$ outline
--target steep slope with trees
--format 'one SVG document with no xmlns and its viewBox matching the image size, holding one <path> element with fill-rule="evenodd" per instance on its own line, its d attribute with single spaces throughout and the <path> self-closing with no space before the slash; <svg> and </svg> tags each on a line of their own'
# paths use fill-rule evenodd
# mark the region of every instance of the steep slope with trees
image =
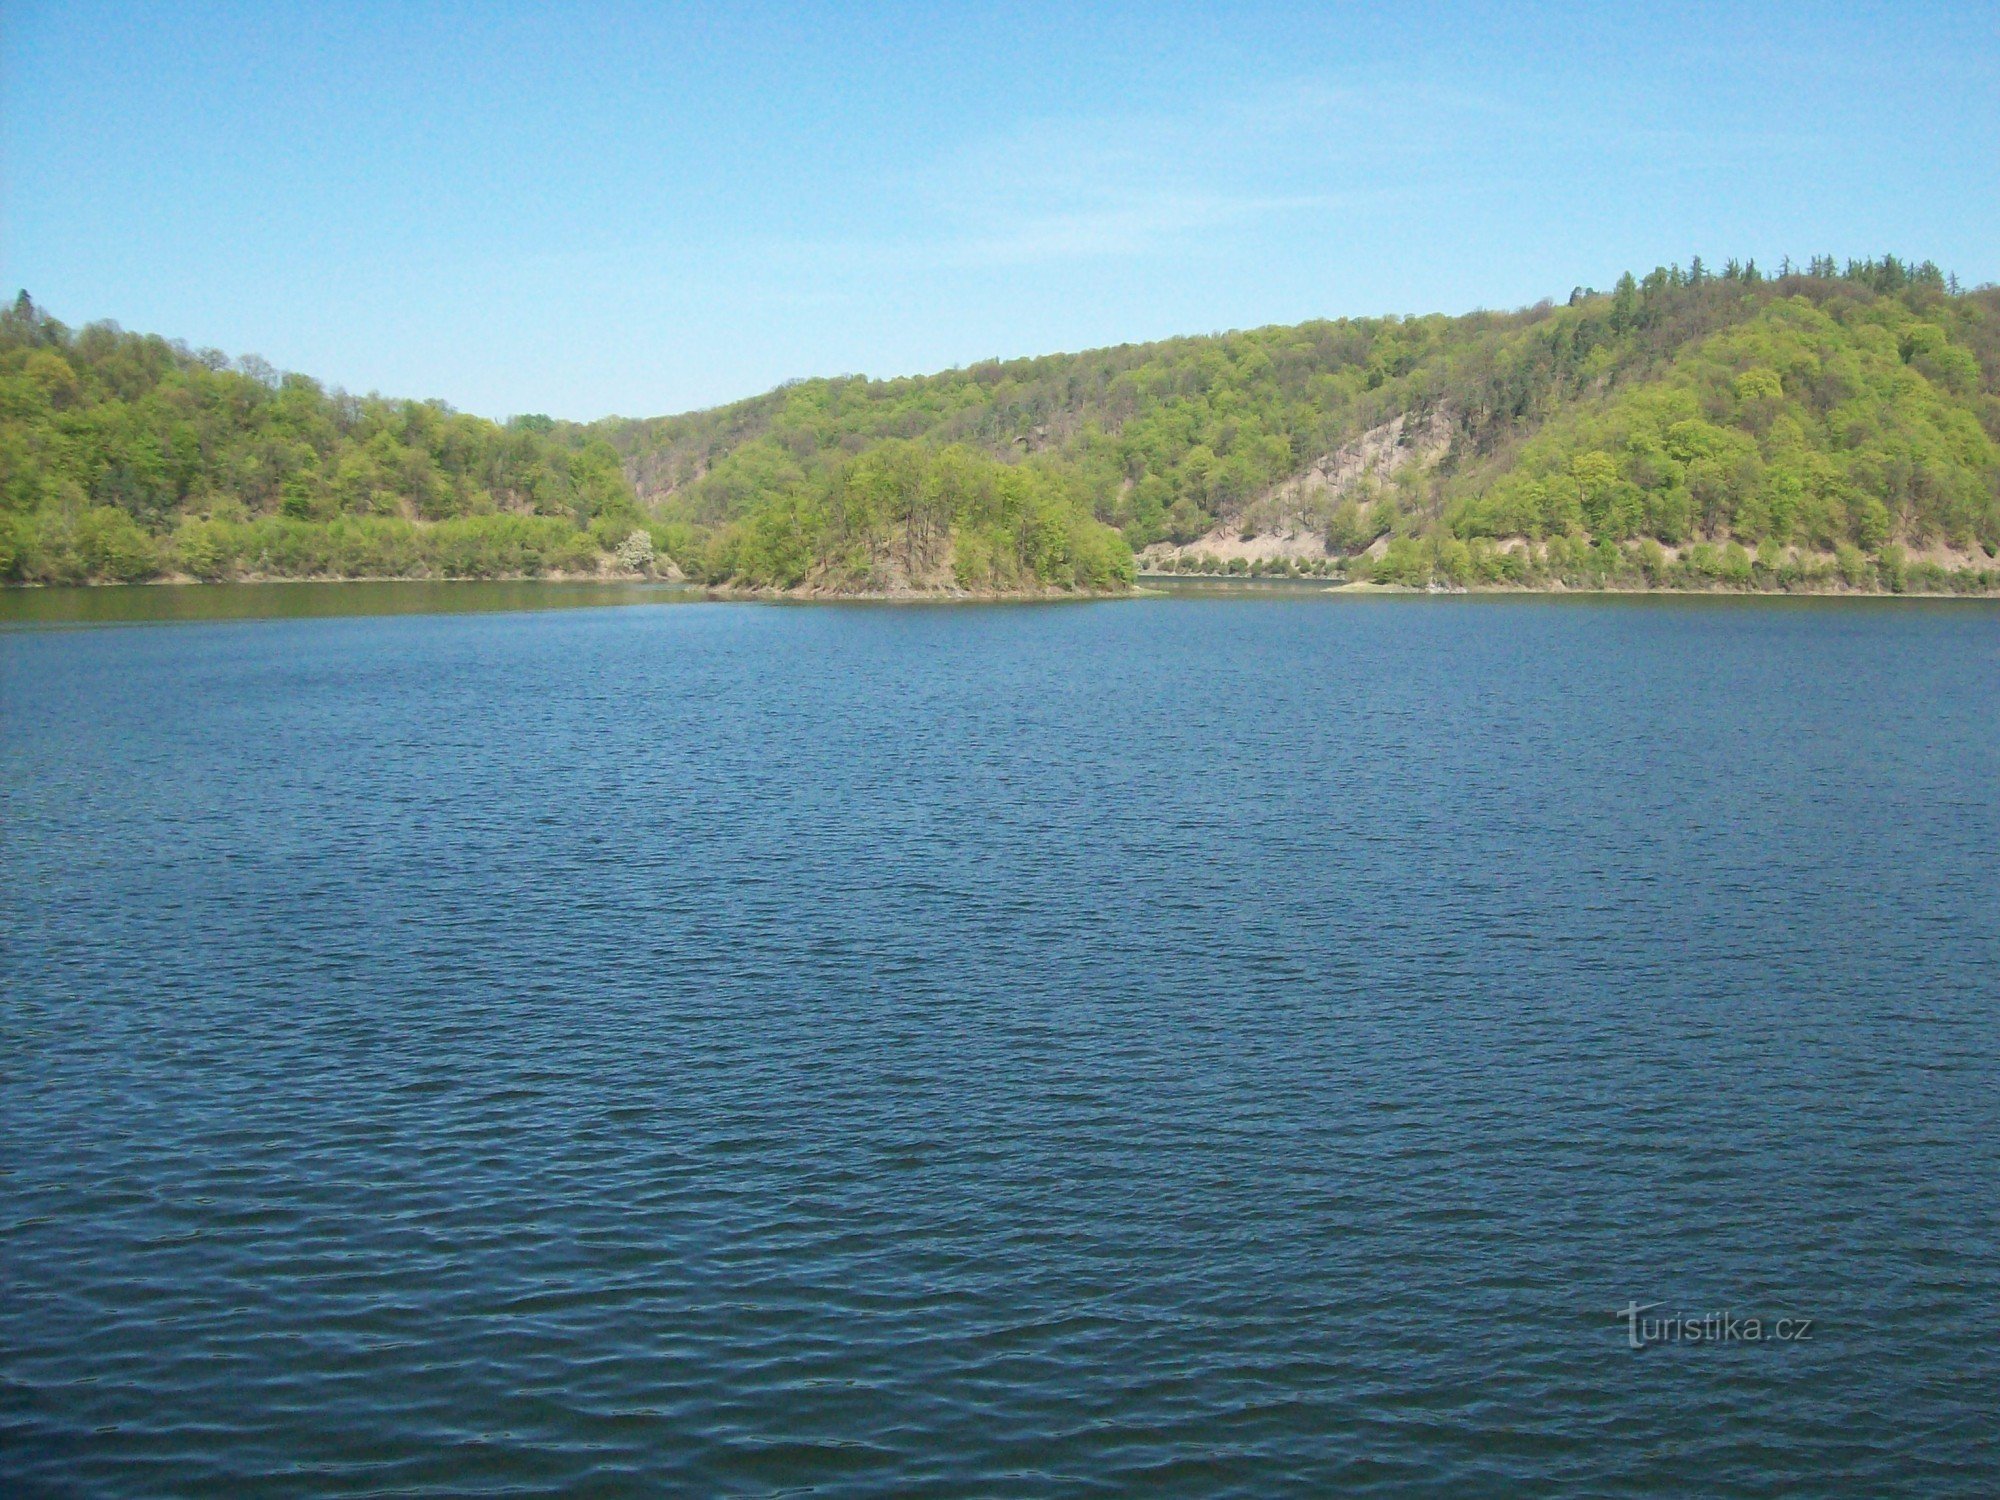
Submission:
<svg viewBox="0 0 2000 1500">
<path fill-rule="evenodd" d="M 0 579 L 43 582 L 126 581 L 175 572 L 206 579 L 252 576 L 492 576 L 550 571 L 594 572 L 624 549 L 628 563 L 653 553 L 646 521 L 612 447 L 580 427 L 527 417 L 502 426 L 431 403 L 330 394 L 309 378 L 97 324 L 73 332 L 36 309 L 25 293 L 0 316 Z"/>
<path fill-rule="evenodd" d="M 886 442 L 969 449 L 1041 476 L 1122 533 L 1147 566 L 1175 571 L 1308 571 L 1402 583 L 1822 588 L 1992 588 L 2000 532 L 2000 292 L 1964 292 L 1934 267 L 1887 258 L 1836 265 L 1829 257 L 1766 278 L 1753 263 L 1668 268 L 1517 313 L 1322 322 L 970 367 L 911 380 L 807 380 L 727 408 L 652 421 L 604 424 L 644 502 L 679 526 L 691 567 L 714 577 L 737 576 L 744 526 L 773 531 L 771 514 Z"/>
<path fill-rule="evenodd" d="M 1000 363 L 899 380 L 816 379 L 703 413 L 581 426 L 522 417 L 502 427 L 428 404 L 331 395 L 305 379 L 97 326 L 72 334 L 22 302 L 0 318 L 0 576 L 23 579 L 391 573 L 483 574 L 667 563 L 712 584 L 821 593 L 1118 589 L 1135 569 L 1329 574 L 1406 585 L 1982 590 L 2000 586 L 2000 289 L 1962 290 L 1934 267 L 1886 258 L 1760 273 L 1754 263 L 1669 268 L 1517 312 L 1327 321 Z"/>
</svg>

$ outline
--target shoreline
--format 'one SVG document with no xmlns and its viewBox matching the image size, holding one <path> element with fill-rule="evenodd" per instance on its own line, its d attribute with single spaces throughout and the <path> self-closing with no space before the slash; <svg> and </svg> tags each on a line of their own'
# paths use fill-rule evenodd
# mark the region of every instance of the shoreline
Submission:
<svg viewBox="0 0 2000 1500">
<path fill-rule="evenodd" d="M 719 601 L 809 602 L 1039 602 L 1132 597 L 1137 588 L 1118 591 L 1050 588 L 1035 590 L 886 590 L 849 592 L 820 589 L 787 590 L 699 583 L 687 579 L 615 574 L 542 572 L 489 574 L 476 576 L 400 575 L 326 576 L 253 575 L 223 580 L 206 580 L 179 574 L 136 580 L 85 580 L 74 582 L 11 581 L 0 583 L 0 598 L 9 593 L 47 593 L 185 588 L 224 591 L 238 588 L 280 586 L 543 584 L 582 587 L 673 589 Z"/>
<path fill-rule="evenodd" d="M 11 581 L 0 584 L 0 596 L 184 588 L 225 592 L 246 587 L 294 586 L 542 584 L 579 588 L 655 588 L 715 602 L 964 604 L 1093 601 L 1161 597 L 1193 587 L 1233 591 L 1416 597 L 1481 596 L 1559 597 L 1576 596 L 1726 598 L 2000 600 L 2000 588 L 1967 591 L 1838 587 L 1803 588 L 1681 587 L 1534 585 L 1488 583 L 1431 588 L 1403 584 L 1307 577 L 1140 573 L 1125 590 L 882 590 L 849 592 L 819 589 L 748 588 L 634 574 L 544 572 L 464 576 L 411 575 L 315 576 L 258 575 L 224 580 L 204 580 L 182 575 L 128 581 L 96 580 L 62 583 Z"/>
<path fill-rule="evenodd" d="M 1360 580 L 1349 581 L 1310 577 L 1248 577 L 1241 575 L 1141 574 L 1134 591 L 1147 591 L 1147 585 L 1169 585 L 1170 589 L 1151 589 L 1156 593 L 1168 592 L 1173 585 L 1205 585 L 1236 589 L 1268 588 L 1304 592 L 1352 594 L 1366 596 L 1444 597 L 1457 596 L 1585 596 L 1658 597 L 1955 599 L 2000 600 L 2000 586 L 1979 591 L 1862 589 L 1846 586 L 1827 588 L 1742 588 L 1719 584 L 1701 587 L 1572 586 L 1560 583 L 1538 586 L 1504 583 L 1483 583 L 1435 588 Z"/>
<path fill-rule="evenodd" d="M 907 603 L 911 604 L 1084 601 L 1135 597 L 1139 589 L 1105 590 L 1047 588 L 1036 590 L 886 590 L 844 591 L 820 589 L 783 589 L 691 584 L 690 587 L 719 602 L 824 603 Z"/>
<path fill-rule="evenodd" d="M 513 572 L 480 575 L 376 574 L 347 576 L 315 575 L 251 574 L 227 579 L 205 579 L 183 574 L 169 574 L 134 580 L 90 579 L 71 582 L 17 581 L 0 582 L 0 592 L 81 589 L 140 589 L 162 587 L 226 588 L 283 584 L 373 584 L 544 583 L 619 586 L 648 585 L 700 589 L 704 587 L 681 578 L 652 577 L 640 574 L 567 573 L 553 571 L 536 573 Z"/>
</svg>

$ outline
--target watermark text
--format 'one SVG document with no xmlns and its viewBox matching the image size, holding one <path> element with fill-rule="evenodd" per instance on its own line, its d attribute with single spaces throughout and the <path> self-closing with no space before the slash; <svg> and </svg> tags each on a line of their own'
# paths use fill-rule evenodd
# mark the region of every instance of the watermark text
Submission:
<svg viewBox="0 0 2000 1500">
<path fill-rule="evenodd" d="M 1628 1348 L 1636 1350 L 1663 1345 L 1794 1343 L 1813 1341 L 1815 1318 L 1791 1312 L 1773 1317 L 1739 1314 L 1733 1311 L 1713 1312 L 1697 1316 L 1657 1312 L 1664 1304 L 1630 1302 L 1613 1315 L 1623 1325 Z"/>
</svg>

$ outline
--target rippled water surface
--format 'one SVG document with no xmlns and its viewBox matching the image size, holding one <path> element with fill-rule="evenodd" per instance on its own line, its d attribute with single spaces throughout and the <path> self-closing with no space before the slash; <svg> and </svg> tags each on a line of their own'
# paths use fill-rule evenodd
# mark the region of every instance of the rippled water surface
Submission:
<svg viewBox="0 0 2000 1500">
<path fill-rule="evenodd" d="M 2000 1493 L 2000 610 L 1974 604 L 1368 599 L 1298 594 L 978 608 L 670 607 L 16 630 L 0 633 L 0 1489 L 29 1494 L 1964 1494 Z M 1809 1339 L 1627 1345 L 1629 1303 L 1666 1315 L 1811 1318 Z"/>
</svg>

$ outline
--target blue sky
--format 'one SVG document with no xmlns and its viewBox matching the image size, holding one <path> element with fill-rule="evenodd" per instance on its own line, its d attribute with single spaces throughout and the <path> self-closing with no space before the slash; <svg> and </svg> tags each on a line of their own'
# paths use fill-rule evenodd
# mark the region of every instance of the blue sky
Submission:
<svg viewBox="0 0 2000 1500">
<path fill-rule="evenodd" d="M 1982 281 L 2000 278 L 2000 6 L 1430 7 L 887 6 L 107 5 L 8 0 L 0 34 L 0 275 L 73 324 L 101 318 L 297 368 L 350 389 L 439 398 L 482 414 L 646 415 L 714 404 L 806 374 L 923 372 L 976 360 L 1323 316 L 1518 306 L 1670 259 L 1901 252 Z"/>
</svg>

